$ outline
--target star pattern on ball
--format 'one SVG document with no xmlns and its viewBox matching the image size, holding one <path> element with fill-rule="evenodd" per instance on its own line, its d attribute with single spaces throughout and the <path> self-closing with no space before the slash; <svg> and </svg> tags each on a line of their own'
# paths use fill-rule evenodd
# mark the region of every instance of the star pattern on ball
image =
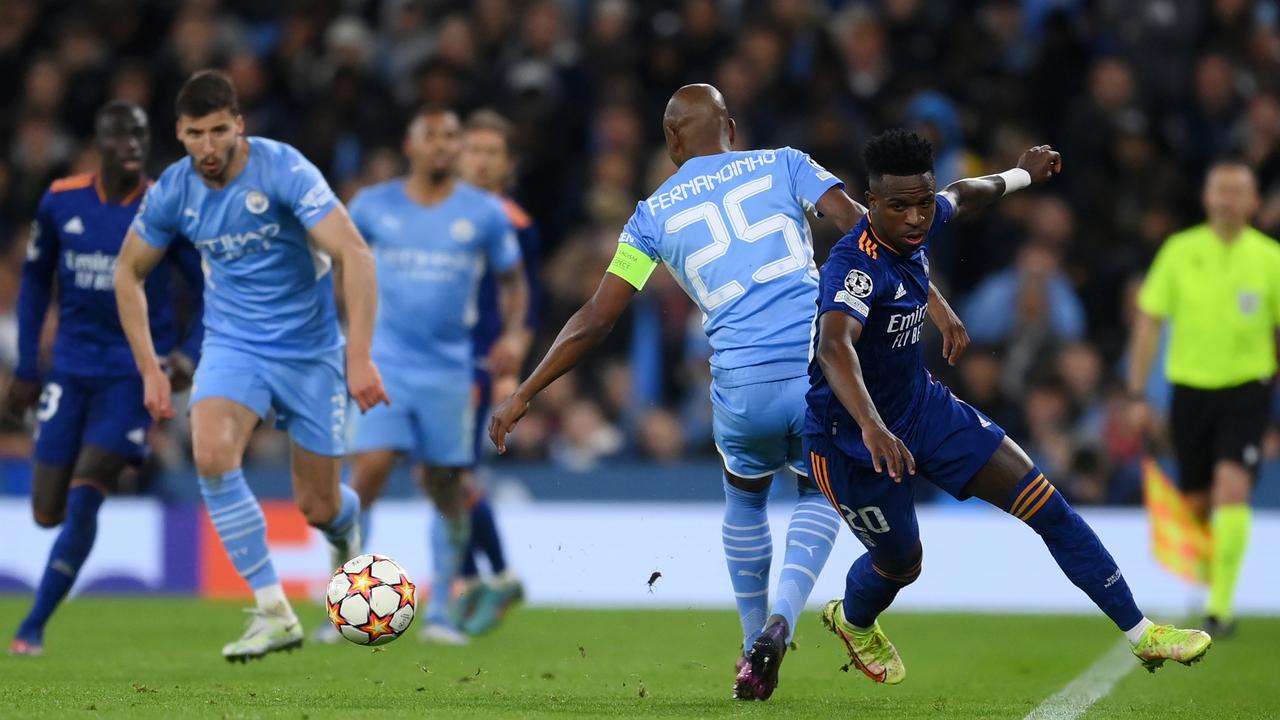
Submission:
<svg viewBox="0 0 1280 720">
<path fill-rule="evenodd" d="M 368 622 L 355 627 L 368 635 L 370 644 L 376 641 L 380 638 L 387 635 L 394 635 L 395 631 L 390 626 L 392 617 L 390 615 L 384 616 L 379 616 L 370 611 Z"/>
<path fill-rule="evenodd" d="M 330 622 L 336 627 L 346 624 L 344 619 L 340 616 L 340 608 L 338 604 L 331 603 L 327 603 L 327 615 Z"/>
<path fill-rule="evenodd" d="M 348 594 L 360 594 L 367 602 L 370 598 L 371 592 L 373 588 L 381 584 L 381 581 L 371 575 L 370 567 L 367 567 L 358 574 L 346 573 L 350 584 Z"/>
<path fill-rule="evenodd" d="M 400 596 L 400 607 L 409 606 L 415 606 L 415 586 L 402 576 L 399 584 L 391 586 Z"/>
</svg>

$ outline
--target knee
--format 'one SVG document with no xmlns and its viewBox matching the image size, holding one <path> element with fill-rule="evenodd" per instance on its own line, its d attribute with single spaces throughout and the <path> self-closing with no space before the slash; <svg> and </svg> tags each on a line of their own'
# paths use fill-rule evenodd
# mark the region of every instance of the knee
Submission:
<svg viewBox="0 0 1280 720">
<path fill-rule="evenodd" d="M 426 491 L 440 512 L 449 517 L 458 517 L 462 515 L 465 509 L 464 496 L 460 471 L 454 468 L 431 468 L 426 471 L 425 480 Z"/>
<path fill-rule="evenodd" d="M 61 524 L 64 518 L 64 513 L 60 512 L 52 512 L 39 509 L 33 509 L 33 518 L 35 522 L 39 527 L 47 529 L 55 528 Z"/>
<path fill-rule="evenodd" d="M 1252 488 L 1251 475 L 1249 470 L 1241 464 L 1233 462 L 1219 462 L 1214 471 L 1212 490 L 1212 506 L 1217 506 L 1247 503 L 1250 498 Z"/>
<path fill-rule="evenodd" d="M 230 443 L 222 443 L 212 439 L 196 439 L 193 445 L 193 457 L 198 474 L 203 477 L 221 476 L 239 466 L 239 458 L 232 456 Z"/>
<path fill-rule="evenodd" d="M 882 577 L 904 587 L 913 583 L 920 575 L 922 571 L 922 545 L 917 545 L 915 551 L 904 557 L 873 559 L 872 564 L 873 570 Z"/>
<path fill-rule="evenodd" d="M 297 507 L 308 523 L 315 527 L 323 527 L 330 523 L 338 513 L 340 508 L 340 497 L 298 496 L 297 501 Z"/>
</svg>

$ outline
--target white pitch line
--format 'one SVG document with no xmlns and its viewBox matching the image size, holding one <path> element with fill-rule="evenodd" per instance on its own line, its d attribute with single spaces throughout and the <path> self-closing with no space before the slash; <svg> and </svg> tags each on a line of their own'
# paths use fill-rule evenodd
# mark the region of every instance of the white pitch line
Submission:
<svg viewBox="0 0 1280 720">
<path fill-rule="evenodd" d="M 1074 720 L 1084 715 L 1093 704 L 1107 695 L 1122 678 L 1139 665 L 1132 653 L 1128 641 L 1123 639 L 1058 692 L 1046 699 L 1026 716 L 1025 720 Z"/>
</svg>

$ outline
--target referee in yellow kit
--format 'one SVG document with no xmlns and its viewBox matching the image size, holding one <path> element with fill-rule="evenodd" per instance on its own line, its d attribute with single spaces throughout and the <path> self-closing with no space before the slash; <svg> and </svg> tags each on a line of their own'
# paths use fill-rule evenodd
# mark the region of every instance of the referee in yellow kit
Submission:
<svg viewBox="0 0 1280 720">
<path fill-rule="evenodd" d="M 1210 523 L 1213 543 L 1205 630 L 1217 638 L 1232 632 L 1232 600 L 1246 548 L 1250 525 L 1249 501 L 1261 457 L 1260 442 L 1269 421 L 1277 359 L 1277 328 L 1280 324 L 1280 245 L 1248 224 L 1259 206 L 1256 178 L 1248 165 L 1235 160 L 1218 162 L 1209 169 L 1202 195 L 1208 221 L 1170 236 L 1159 250 L 1138 297 L 1138 312 L 1131 341 L 1128 389 L 1131 399 L 1140 403 L 1164 320 L 1170 323 L 1171 333 L 1165 372 L 1173 388 L 1170 424 L 1182 489 L 1192 510 Z"/>
</svg>

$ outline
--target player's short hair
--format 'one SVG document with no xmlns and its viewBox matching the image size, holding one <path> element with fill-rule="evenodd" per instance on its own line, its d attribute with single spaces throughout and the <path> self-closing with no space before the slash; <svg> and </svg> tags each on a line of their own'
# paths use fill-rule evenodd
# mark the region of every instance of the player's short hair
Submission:
<svg viewBox="0 0 1280 720">
<path fill-rule="evenodd" d="M 474 112 L 468 117 L 464 127 L 464 131 L 483 130 L 494 132 L 502 137 L 509 153 L 511 151 L 514 132 L 514 126 L 508 119 L 496 111 L 488 108 L 483 108 Z"/>
<path fill-rule="evenodd" d="M 186 81 L 178 93 L 175 105 L 177 115 L 196 118 L 205 116 L 223 110 L 228 110 L 234 115 L 238 116 L 240 112 L 236 90 L 229 76 L 217 69 L 206 69 L 194 73 Z"/>
<path fill-rule="evenodd" d="M 112 116 L 133 116 L 134 113 L 141 111 L 145 118 L 145 112 L 140 107 L 133 103 L 122 99 L 115 99 L 102 106 L 95 114 L 95 126 L 100 123 L 106 118 Z"/>
<path fill-rule="evenodd" d="M 863 154 L 864 164 L 870 178 L 878 178 L 885 175 L 902 176 L 910 176 L 934 172 L 934 152 L 932 144 L 923 137 L 912 131 L 900 128 L 896 128 L 884 132 L 868 140 L 864 147 Z"/>
</svg>

